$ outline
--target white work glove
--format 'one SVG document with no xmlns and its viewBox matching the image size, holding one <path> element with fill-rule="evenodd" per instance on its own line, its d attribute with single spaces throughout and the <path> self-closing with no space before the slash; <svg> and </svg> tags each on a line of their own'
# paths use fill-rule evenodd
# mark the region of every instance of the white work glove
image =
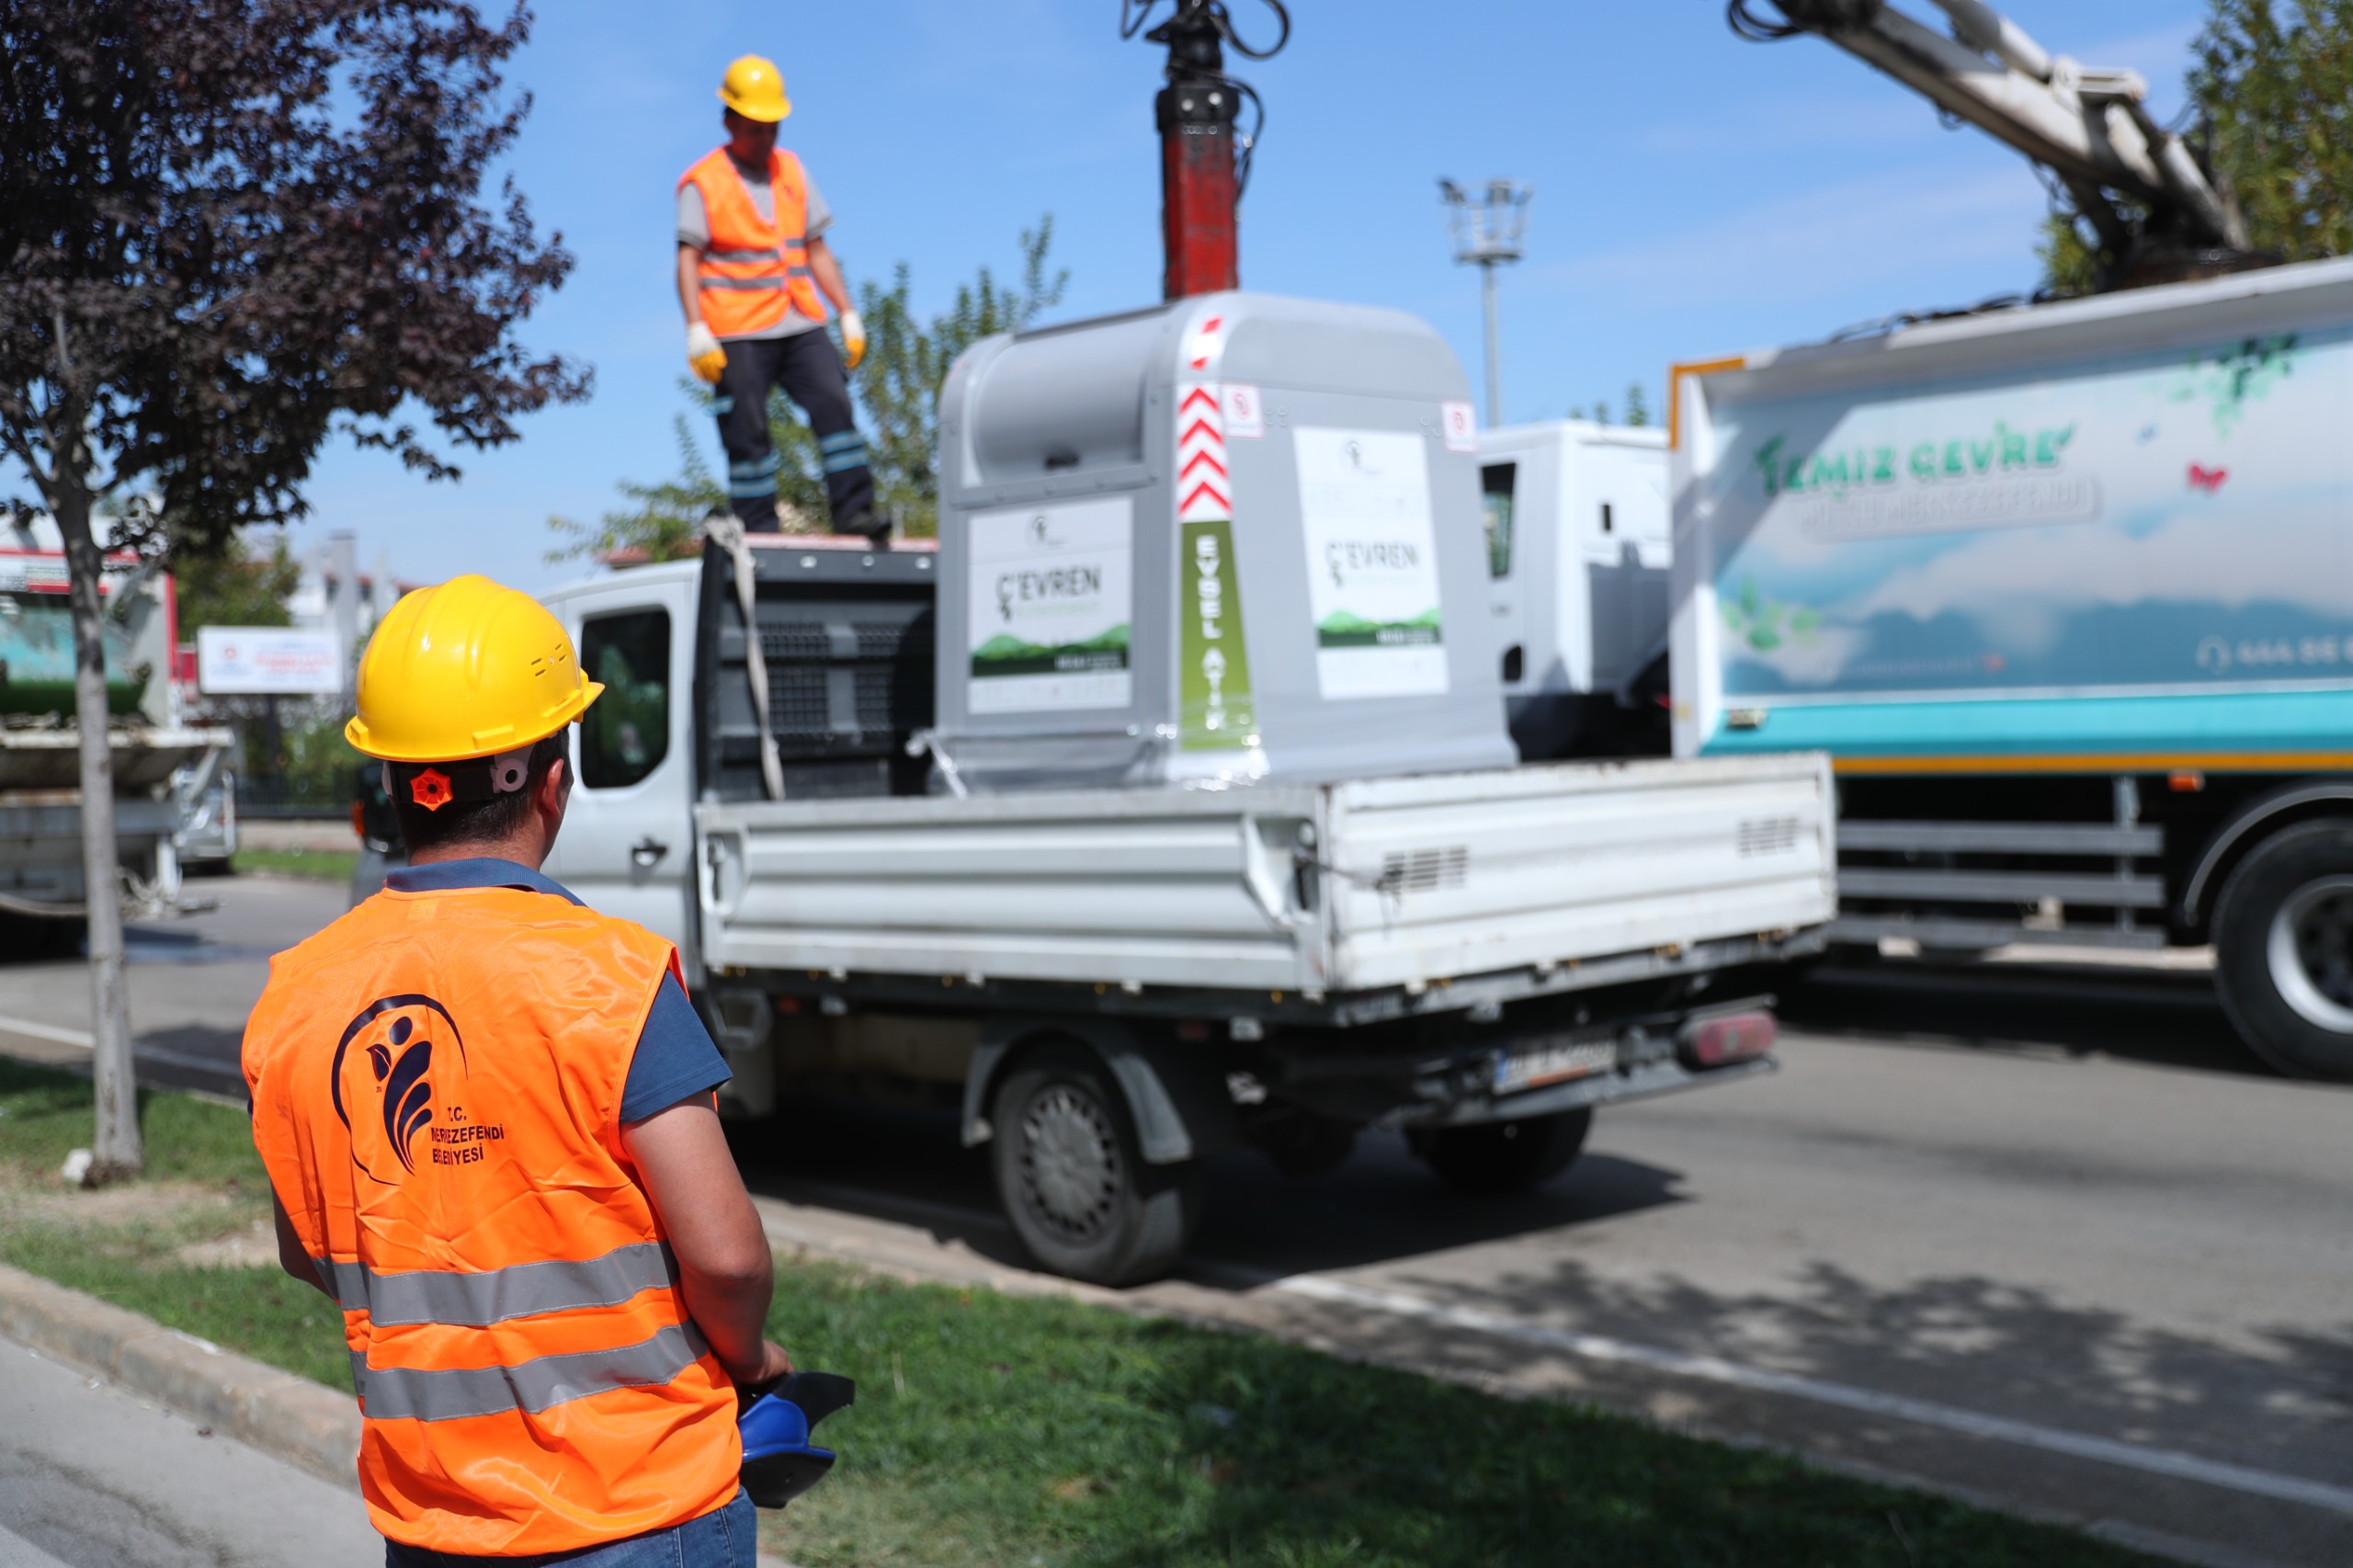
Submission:
<svg viewBox="0 0 2353 1568">
<path fill-rule="evenodd" d="M 867 347 L 867 336 L 860 318 L 855 310 L 847 310 L 841 312 L 839 322 L 847 369 L 856 369 L 863 360 Z"/>
<path fill-rule="evenodd" d="M 692 372 L 705 383 L 716 384 L 720 380 L 726 363 L 726 356 L 719 341 L 704 323 L 698 321 L 689 325 L 687 336 L 687 353 Z"/>
</svg>

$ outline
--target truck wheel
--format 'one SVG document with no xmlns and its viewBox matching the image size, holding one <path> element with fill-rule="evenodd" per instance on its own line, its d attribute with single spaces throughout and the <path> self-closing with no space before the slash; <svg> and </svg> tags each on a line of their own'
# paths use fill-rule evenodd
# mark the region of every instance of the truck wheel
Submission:
<svg viewBox="0 0 2353 1568">
<path fill-rule="evenodd" d="M 2269 1063 L 2292 1077 L 2353 1080 L 2353 822 L 2331 819 L 2290 828 L 2258 846 L 2233 872 L 2217 903 L 2213 918 L 2218 988 L 2224 1009 L 2245 1041 Z"/>
<path fill-rule="evenodd" d="M 1076 1047 L 1051 1047 L 1023 1057 L 1003 1081 L 993 1100 L 993 1165 L 1002 1206 L 1020 1243 L 1042 1267 L 1069 1278 L 1112 1287 L 1140 1282 L 1165 1273 L 1188 1245 L 1200 1209 L 1200 1177 L 1195 1163 L 1154 1166 L 1142 1160 L 1131 1110 L 1108 1073 L 1093 1054 Z"/>
<path fill-rule="evenodd" d="M 1524 1191 L 1544 1183 L 1566 1169 L 1578 1156 L 1593 1117 L 1589 1107 L 1553 1115 L 1466 1126 L 1408 1131 L 1408 1145 L 1445 1183 L 1466 1194 L 1488 1196 Z"/>
</svg>

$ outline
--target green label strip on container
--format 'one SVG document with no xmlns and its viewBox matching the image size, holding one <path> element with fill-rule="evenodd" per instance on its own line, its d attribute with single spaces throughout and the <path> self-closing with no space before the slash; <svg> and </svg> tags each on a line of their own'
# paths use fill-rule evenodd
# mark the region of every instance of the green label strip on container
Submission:
<svg viewBox="0 0 2353 1568">
<path fill-rule="evenodd" d="M 1259 744 L 1229 519 L 1216 518 L 1180 524 L 1180 747 L 1189 751 L 1250 748 Z"/>
</svg>

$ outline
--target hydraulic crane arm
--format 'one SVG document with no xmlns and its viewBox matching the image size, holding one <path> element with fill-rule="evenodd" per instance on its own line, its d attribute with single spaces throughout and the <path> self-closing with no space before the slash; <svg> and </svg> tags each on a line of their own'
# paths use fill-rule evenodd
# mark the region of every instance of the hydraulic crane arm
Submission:
<svg viewBox="0 0 2353 1568">
<path fill-rule="evenodd" d="M 2154 120 L 2144 106 L 2148 85 L 2136 72 L 2089 68 L 2044 50 L 2018 26 L 1980 0 L 1931 0 L 1950 20 L 1951 37 L 1935 31 L 1881 0 L 1728 0 L 1731 25 L 1745 37 L 1764 40 L 1811 32 L 1835 43 L 2050 169 L 2109 244 L 2120 249 L 2131 235 L 2108 192 L 2131 198 L 2150 209 L 2154 226 L 2175 226 L 2191 242 L 2243 252 L 2247 235 L 2234 208 L 2222 199 L 2183 142 Z M 1759 17 L 1757 6 L 1769 4 L 1784 20 Z"/>
</svg>

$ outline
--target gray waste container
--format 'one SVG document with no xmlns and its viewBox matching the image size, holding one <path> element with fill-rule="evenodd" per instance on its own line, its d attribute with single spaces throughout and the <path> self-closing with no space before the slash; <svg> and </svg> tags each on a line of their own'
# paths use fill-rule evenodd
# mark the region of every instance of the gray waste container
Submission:
<svg viewBox="0 0 2353 1568">
<path fill-rule="evenodd" d="M 1432 328 L 1401 312 L 1232 292 L 1198 297 L 1148 311 L 983 340 L 959 358 L 942 401 L 937 749 L 973 790 L 1097 784 L 1237 784 L 1269 778 L 1305 781 L 1511 765 L 1486 589 L 1473 421 L 1461 367 Z"/>
</svg>

